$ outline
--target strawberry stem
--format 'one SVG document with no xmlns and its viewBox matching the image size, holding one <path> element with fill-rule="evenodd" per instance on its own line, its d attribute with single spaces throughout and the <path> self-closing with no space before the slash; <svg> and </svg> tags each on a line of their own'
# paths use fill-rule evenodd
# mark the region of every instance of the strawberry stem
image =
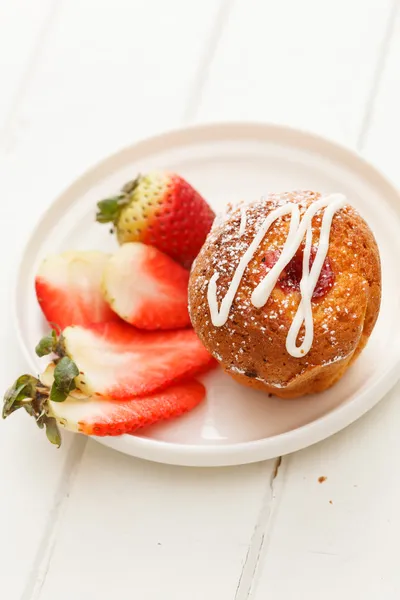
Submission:
<svg viewBox="0 0 400 600">
<path fill-rule="evenodd" d="M 54 329 L 52 332 L 42 338 L 36 347 L 36 354 L 40 357 L 51 354 L 57 355 L 55 360 L 56 366 L 54 372 L 54 381 L 50 393 L 50 399 L 55 402 L 61 402 L 65 400 L 71 391 L 76 388 L 75 379 L 80 373 L 76 365 L 65 353 L 64 338 L 62 334 L 58 335 Z"/>
<path fill-rule="evenodd" d="M 4 419 L 20 408 L 24 408 L 27 413 L 34 418 L 39 428 L 45 428 L 49 441 L 59 447 L 61 443 L 61 437 L 56 419 L 50 415 L 49 400 L 56 402 L 63 402 L 76 387 L 75 378 L 79 375 L 79 371 L 75 363 L 65 353 L 63 334 L 58 335 L 54 329 L 50 334 L 43 337 L 36 347 L 36 353 L 40 358 L 49 354 L 56 354 L 54 373 L 54 380 L 50 388 L 42 384 L 40 380 L 30 375 L 22 375 L 7 391 L 4 397 L 2 415 Z"/>
<path fill-rule="evenodd" d="M 7 391 L 4 397 L 4 401 L 2 415 L 4 419 L 17 410 L 24 408 L 28 414 L 34 418 L 38 427 L 42 429 L 45 428 L 47 437 L 50 442 L 60 447 L 61 443 L 61 437 L 57 423 L 54 417 L 50 416 L 48 412 L 49 389 L 40 382 L 40 380 L 30 375 L 22 375 L 16 381 Z"/>
</svg>

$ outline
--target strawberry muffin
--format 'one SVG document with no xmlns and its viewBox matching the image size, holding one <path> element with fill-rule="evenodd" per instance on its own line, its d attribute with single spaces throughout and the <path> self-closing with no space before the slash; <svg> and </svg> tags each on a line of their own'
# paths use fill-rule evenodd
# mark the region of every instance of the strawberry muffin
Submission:
<svg viewBox="0 0 400 600">
<path fill-rule="evenodd" d="M 311 190 L 279 194 L 271 194 L 254 203 L 228 208 L 225 214 L 217 218 L 209 235 L 192 268 L 189 286 L 189 311 L 194 328 L 205 346 L 227 372 L 239 382 L 283 398 L 292 398 L 325 390 L 340 379 L 365 346 L 374 327 L 379 311 L 381 295 L 381 271 L 378 247 L 369 226 L 341 194 L 322 195 Z"/>
</svg>

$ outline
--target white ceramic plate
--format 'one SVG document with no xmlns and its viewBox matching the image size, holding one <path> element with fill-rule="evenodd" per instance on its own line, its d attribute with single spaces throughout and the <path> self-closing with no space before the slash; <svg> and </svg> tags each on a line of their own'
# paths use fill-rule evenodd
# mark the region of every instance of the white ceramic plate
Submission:
<svg viewBox="0 0 400 600">
<path fill-rule="evenodd" d="M 400 200 L 398 191 L 374 168 L 352 152 L 324 139 L 292 129 L 264 124 L 237 124 L 201 125 L 172 132 L 140 142 L 112 156 L 90 170 L 66 190 L 53 204 L 36 227 L 26 247 L 18 275 L 16 294 L 16 318 L 21 344 L 35 373 L 42 365 L 34 353 L 34 346 L 47 329 L 35 299 L 33 283 L 38 264 L 45 255 L 68 249 L 90 249 L 111 250 L 117 245 L 106 226 L 97 224 L 94 219 L 96 201 L 118 190 L 122 184 L 140 172 L 156 168 L 175 170 L 194 184 L 218 211 L 229 201 L 258 198 L 268 192 L 302 188 L 331 192 L 343 192 L 368 221 L 378 239 L 383 267 L 383 302 L 378 322 L 367 348 L 361 357 L 338 384 L 325 393 L 293 401 L 284 401 L 241 387 L 219 370 L 204 377 L 208 393 L 207 401 L 191 413 L 175 421 L 153 427 L 140 435 L 97 439 L 103 444 L 130 455 L 172 464 L 200 466 L 236 465 L 271 458 L 300 449 L 326 438 L 350 424 L 378 402 L 399 377 L 400 339 L 398 313 L 400 294 L 399 272 L 400 240 Z"/>
</svg>

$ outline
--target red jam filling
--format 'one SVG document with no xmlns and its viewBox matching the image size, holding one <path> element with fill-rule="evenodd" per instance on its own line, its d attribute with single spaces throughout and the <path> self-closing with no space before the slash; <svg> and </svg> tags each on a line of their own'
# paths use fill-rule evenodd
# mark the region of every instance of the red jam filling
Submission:
<svg viewBox="0 0 400 600">
<path fill-rule="evenodd" d="M 302 269 L 303 257 L 303 246 L 297 252 L 293 258 L 282 272 L 277 283 L 278 287 L 287 293 L 291 291 L 299 291 L 303 268 Z M 335 276 L 331 266 L 331 263 L 328 257 L 326 257 L 316 286 L 311 299 L 323 298 L 333 286 L 335 280 Z M 280 256 L 280 252 L 276 250 L 271 250 L 266 253 L 262 260 L 262 277 L 264 277 L 274 265 Z M 314 261 L 317 252 L 317 248 L 312 246 L 310 256 L 310 269 Z"/>
</svg>

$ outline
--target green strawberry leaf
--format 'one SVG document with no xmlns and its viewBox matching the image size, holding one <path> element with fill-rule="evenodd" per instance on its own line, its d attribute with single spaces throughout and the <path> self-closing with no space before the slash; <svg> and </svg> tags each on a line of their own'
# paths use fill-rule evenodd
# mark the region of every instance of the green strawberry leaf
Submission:
<svg viewBox="0 0 400 600">
<path fill-rule="evenodd" d="M 69 394 L 62 391 L 60 391 L 56 386 L 54 382 L 50 390 L 50 392 L 49 399 L 54 402 L 64 402 L 66 399 L 68 395 Z"/>
<path fill-rule="evenodd" d="M 111 222 L 116 225 L 123 207 L 127 205 L 131 202 L 131 195 L 140 182 L 141 178 L 139 175 L 137 178 L 128 182 L 123 186 L 119 195 L 102 200 L 97 203 L 98 210 L 96 214 L 96 220 L 101 223 L 107 223 Z"/>
<path fill-rule="evenodd" d="M 2 416 L 6 418 L 15 411 L 22 408 L 31 416 L 35 419 L 37 426 L 41 429 L 45 428 L 48 440 L 59 447 L 61 444 L 61 438 L 57 423 L 55 418 L 48 415 L 48 405 L 49 389 L 42 384 L 40 380 L 30 375 L 22 375 L 16 381 L 7 391 L 4 397 Z"/>
<path fill-rule="evenodd" d="M 121 191 L 124 195 L 131 194 L 136 188 L 139 184 L 141 180 L 141 175 L 139 175 L 133 180 L 128 181 L 122 188 Z"/>
<path fill-rule="evenodd" d="M 36 398 L 36 387 L 41 385 L 39 380 L 30 375 L 21 375 L 16 381 L 6 392 L 4 396 L 2 415 L 4 419 L 15 411 L 22 407 L 26 408 L 29 404 L 29 401 Z"/>
<path fill-rule="evenodd" d="M 36 354 L 40 357 L 53 353 L 57 353 L 58 341 L 58 337 L 56 331 L 52 329 L 52 332 L 41 339 L 37 345 L 35 349 Z"/>
<path fill-rule="evenodd" d="M 124 196 L 119 195 L 121 196 L 105 199 L 97 203 L 98 211 L 96 214 L 96 220 L 101 223 L 106 223 L 111 222 L 115 223 L 118 219 L 122 206 L 120 202 L 124 200 Z"/>
<path fill-rule="evenodd" d="M 79 375 L 79 371 L 76 365 L 69 357 L 65 356 L 57 363 L 54 372 L 54 381 L 50 393 L 50 400 L 57 402 L 63 402 L 72 390 L 76 389 L 75 378 Z"/>
<path fill-rule="evenodd" d="M 55 418 L 46 416 L 44 423 L 46 430 L 46 435 L 48 439 L 51 443 L 55 445 L 59 448 L 61 445 L 61 437 L 59 429 L 57 422 Z"/>
</svg>

